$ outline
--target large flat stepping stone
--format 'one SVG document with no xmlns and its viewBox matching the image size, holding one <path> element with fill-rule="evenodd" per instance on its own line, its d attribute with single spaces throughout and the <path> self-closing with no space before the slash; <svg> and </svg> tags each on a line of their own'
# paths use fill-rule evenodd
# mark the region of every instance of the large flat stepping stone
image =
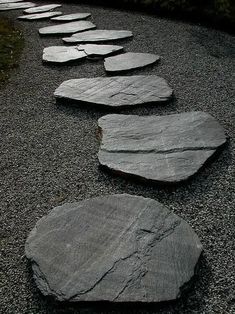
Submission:
<svg viewBox="0 0 235 314">
<path fill-rule="evenodd" d="M 39 220 L 27 239 L 25 247 L 26 256 L 31 261 L 35 281 L 43 295 L 53 297 L 59 301 L 67 301 L 71 302 L 82 301 L 142 302 L 157 302 L 177 299 L 181 294 L 182 288 L 192 277 L 203 247 L 197 235 L 185 221 L 171 212 L 159 202 L 138 196 L 124 194 L 100 197 L 75 203 L 68 204 L 55 208 L 46 216 Z"/>
<path fill-rule="evenodd" d="M 40 35 L 46 35 L 65 34 L 71 34 L 73 33 L 85 31 L 85 30 L 90 29 L 96 28 L 96 27 L 92 22 L 88 21 L 76 21 L 78 22 L 73 22 L 65 23 L 57 25 L 50 26 L 44 27 L 40 29 L 39 30 Z"/>
<path fill-rule="evenodd" d="M 68 21 L 72 21 L 85 19 L 91 16 L 91 13 L 72 13 L 74 14 L 63 15 L 59 17 L 55 17 L 50 20 L 55 21 L 64 21 L 64 22 Z"/>
<path fill-rule="evenodd" d="M 47 62 L 60 63 L 64 63 L 75 60 L 83 59 L 87 57 L 86 53 L 84 51 L 80 51 L 77 46 L 73 47 L 59 46 L 53 46 L 45 48 L 44 47 L 43 54 L 43 61 Z"/>
<path fill-rule="evenodd" d="M 11 3 L 15 3 L 25 1 L 23 0 L 0 0 L 0 4 L 6 4 Z"/>
<path fill-rule="evenodd" d="M 153 64 L 159 60 L 161 58 L 157 55 L 148 53 L 129 53 L 131 52 L 111 57 L 105 59 L 104 65 L 107 72 L 118 72 L 131 70 L 141 68 L 151 64 Z"/>
<path fill-rule="evenodd" d="M 19 9 L 23 9 L 32 7 L 36 6 L 36 4 L 31 2 L 18 2 L 16 3 L 10 3 L 0 4 L 0 11 L 14 10 Z"/>
<path fill-rule="evenodd" d="M 54 16 L 57 16 L 62 14 L 62 12 L 58 11 L 54 11 L 52 12 L 48 12 L 36 14 L 31 14 L 19 16 L 18 19 L 27 20 L 38 20 L 50 18 Z"/>
<path fill-rule="evenodd" d="M 50 5 L 37 6 L 37 7 L 24 10 L 24 13 L 31 14 L 33 14 L 45 12 L 53 10 L 56 8 L 58 8 L 62 6 L 61 4 L 48 4 Z"/>
<path fill-rule="evenodd" d="M 196 173 L 215 152 L 217 148 L 226 142 L 226 137 L 223 129 L 215 119 L 207 113 L 201 112 L 189 112 L 185 113 L 164 116 L 147 116 L 125 115 L 107 115 L 99 119 L 98 123 L 102 140 L 98 156 L 100 164 L 114 171 L 118 174 L 123 174 L 147 180 L 154 181 L 161 183 L 175 183 L 186 180 Z"/>
<path fill-rule="evenodd" d="M 66 42 L 71 43 L 100 42 L 123 39 L 132 37 L 133 35 L 131 31 L 121 30 L 96 30 L 94 31 L 90 31 L 84 32 L 80 34 L 75 34 L 70 37 L 66 38 L 63 38 L 63 41 Z"/>
<path fill-rule="evenodd" d="M 173 92 L 164 79 L 154 75 L 152 76 L 130 76 L 104 77 L 90 78 L 74 79 L 63 82 L 56 90 L 54 94 L 56 98 L 62 98 L 74 100 L 85 103 L 90 104 L 100 105 L 113 107 L 132 106 L 136 105 L 154 103 L 166 101 L 170 99 Z"/>
</svg>

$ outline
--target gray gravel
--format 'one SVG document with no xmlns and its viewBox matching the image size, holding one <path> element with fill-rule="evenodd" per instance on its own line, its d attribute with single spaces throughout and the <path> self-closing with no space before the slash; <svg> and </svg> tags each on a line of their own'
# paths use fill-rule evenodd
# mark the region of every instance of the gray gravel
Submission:
<svg viewBox="0 0 235 314">
<path fill-rule="evenodd" d="M 230 140 L 224 148 L 204 170 L 188 183 L 179 186 L 165 187 L 146 185 L 115 176 L 100 169 L 96 155 L 100 144 L 96 137 L 97 119 L 111 111 L 103 109 L 71 107 L 55 103 L 53 92 L 64 80 L 86 77 L 105 76 L 103 63 L 86 61 L 75 66 L 43 66 L 41 61 L 43 48 L 47 46 L 62 43 L 56 37 L 40 38 L 38 34 L 38 28 L 48 25 L 50 22 L 16 22 L 23 31 L 26 43 L 19 67 L 12 74 L 10 83 L 0 91 L 1 165 L 0 180 L 2 225 L 1 229 L 1 263 L 0 267 L 3 271 L 1 278 L 1 313 L 7 314 L 76 313 L 176 313 L 224 314 L 234 313 L 235 308 L 234 289 L 235 285 L 234 270 L 234 226 L 235 164 L 234 143 L 235 135 L 234 122 L 235 118 L 234 95 L 232 88 L 234 64 L 233 54 L 235 43 L 234 38 L 225 33 L 179 22 L 171 21 L 143 14 L 86 5 L 63 5 L 63 13 L 80 12 L 91 12 L 97 27 L 103 29 L 125 29 L 134 31 L 134 39 L 119 42 L 129 51 L 155 53 L 162 57 L 161 63 L 132 73 L 135 74 L 156 74 L 165 78 L 175 90 L 175 102 L 161 106 L 142 107 L 119 111 L 125 113 L 146 115 L 174 113 L 192 110 L 203 110 L 216 117 L 225 129 Z M 152 198 L 161 202 L 188 222 L 199 236 L 204 247 L 204 251 L 197 276 L 190 289 L 176 302 L 157 305 L 127 305 L 118 306 L 109 304 L 79 305 L 75 306 L 58 304 L 41 296 L 33 281 L 30 266 L 24 256 L 24 242 L 29 232 L 34 226 L 37 220 L 58 205 L 104 194 L 125 192 Z M 15 11 L 1 14 L 15 19 L 21 12 Z"/>
</svg>

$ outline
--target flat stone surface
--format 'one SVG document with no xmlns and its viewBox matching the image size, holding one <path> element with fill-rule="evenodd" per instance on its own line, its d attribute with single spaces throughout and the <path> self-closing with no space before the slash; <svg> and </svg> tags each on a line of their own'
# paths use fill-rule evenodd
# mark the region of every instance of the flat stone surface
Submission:
<svg viewBox="0 0 235 314">
<path fill-rule="evenodd" d="M 57 16 L 62 14 L 63 13 L 58 11 L 54 11 L 52 12 L 48 12 L 36 14 L 30 14 L 19 16 L 18 19 L 27 20 L 37 20 L 51 18 L 53 16 Z"/>
<path fill-rule="evenodd" d="M 136 69 L 141 68 L 154 63 L 158 61 L 161 58 L 157 55 L 148 53 L 133 53 L 129 52 L 129 53 L 122 54 L 117 56 L 110 57 L 105 59 L 104 63 L 105 69 L 108 72 L 118 72 Z"/>
<path fill-rule="evenodd" d="M 123 51 L 123 47 L 122 46 L 112 45 L 104 45 L 90 44 L 87 44 L 83 45 L 79 45 L 78 48 L 79 50 L 84 51 L 87 55 L 88 56 L 98 56 L 102 57 L 115 53 Z"/>
<path fill-rule="evenodd" d="M 57 25 L 49 26 L 39 29 L 39 33 L 42 35 L 65 34 L 69 34 L 72 33 L 81 32 L 88 29 L 92 29 L 96 27 L 92 22 L 88 21 L 76 21 L 78 22 L 73 22 L 65 23 Z"/>
<path fill-rule="evenodd" d="M 62 63 L 69 62 L 69 61 L 82 59 L 87 57 L 86 53 L 84 51 L 80 51 L 77 47 L 78 46 L 73 47 L 59 46 L 52 46 L 50 47 L 44 48 L 43 53 L 43 61 L 57 63 Z"/>
<path fill-rule="evenodd" d="M 133 36 L 132 32 L 124 30 L 97 30 L 93 31 L 90 31 L 84 32 L 81 34 L 75 34 L 70 37 L 66 38 L 63 38 L 64 41 L 69 43 L 70 42 L 78 43 L 89 42 L 104 42 L 106 41 L 117 40 L 131 37 Z"/>
<path fill-rule="evenodd" d="M 186 180 L 197 172 L 201 168 L 208 158 L 212 156 L 218 147 L 226 142 L 226 137 L 223 129 L 215 119 L 207 113 L 201 112 L 189 112 L 185 113 L 164 116 L 147 116 L 125 115 L 107 115 L 99 119 L 98 123 L 102 139 L 98 156 L 100 164 L 120 174 L 125 174 L 148 180 L 166 183 L 175 183 Z"/>
<path fill-rule="evenodd" d="M 157 76 L 153 76 L 130 76 L 104 77 L 90 78 L 74 79 L 63 82 L 56 90 L 54 94 L 56 98 L 65 98 L 75 100 L 86 103 L 109 106 L 114 107 L 129 106 L 166 101 L 171 97 L 173 92 L 164 79 Z"/>
<path fill-rule="evenodd" d="M 25 0 L 0 0 L 0 4 L 14 3 L 21 2 Z"/>
<path fill-rule="evenodd" d="M 19 9 L 23 9 L 33 7 L 37 5 L 31 2 L 18 2 L 16 3 L 10 3 L 0 4 L 0 11 L 13 10 Z"/>
<path fill-rule="evenodd" d="M 91 16 L 91 13 L 74 13 L 72 14 L 62 15 L 62 16 L 53 18 L 50 20 L 57 21 L 72 21 L 85 19 Z"/>
<path fill-rule="evenodd" d="M 202 250 L 202 246 L 198 237 L 189 225 L 182 219 L 171 212 L 160 203 L 154 200 L 141 197 L 123 194 L 106 196 L 64 205 L 53 209 L 48 215 L 40 219 L 29 235 L 25 247 L 26 256 L 31 261 L 36 283 L 43 295 L 49 295 L 60 301 L 102 301 L 125 302 L 157 302 L 177 299 L 181 294 L 181 287 L 191 279 L 194 274 L 194 270 Z"/>
<path fill-rule="evenodd" d="M 50 11 L 56 8 L 58 8 L 62 6 L 61 4 L 48 4 L 50 5 L 37 6 L 37 7 L 24 10 L 24 13 L 31 14 L 40 13 Z"/>
</svg>

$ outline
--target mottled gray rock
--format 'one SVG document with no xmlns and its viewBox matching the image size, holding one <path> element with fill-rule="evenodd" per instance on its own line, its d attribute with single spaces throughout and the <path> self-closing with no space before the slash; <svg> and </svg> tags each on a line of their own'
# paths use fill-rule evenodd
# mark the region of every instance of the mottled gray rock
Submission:
<svg viewBox="0 0 235 314">
<path fill-rule="evenodd" d="M 81 32 L 88 29 L 93 29 L 97 27 L 91 22 L 89 21 L 76 21 L 78 22 L 73 22 L 65 23 L 57 25 L 50 26 L 44 27 L 40 29 L 39 30 L 40 35 L 44 35 L 63 34 L 68 34 L 77 32 Z"/>
<path fill-rule="evenodd" d="M 0 4 L 14 3 L 21 2 L 25 0 L 0 0 Z"/>
<path fill-rule="evenodd" d="M 85 19 L 91 16 L 91 13 L 72 13 L 74 14 L 63 15 L 59 17 L 52 18 L 51 20 L 56 21 L 64 21 L 64 22 L 68 21 L 72 21 Z"/>
<path fill-rule="evenodd" d="M 107 106 L 114 107 L 129 106 L 167 101 L 171 97 L 173 92 L 164 79 L 154 75 L 152 76 L 130 76 L 104 77 L 90 78 L 74 79 L 63 82 L 56 90 L 54 94 L 56 98 L 62 98 L 76 100 L 82 102 Z"/>
<path fill-rule="evenodd" d="M 50 11 L 54 9 L 63 6 L 60 4 L 47 4 L 49 5 L 37 6 L 37 7 L 24 10 L 24 13 L 30 14 L 34 14 L 39 13 Z"/>
<path fill-rule="evenodd" d="M 117 40 L 131 37 L 133 36 L 132 32 L 124 30 L 97 30 L 93 31 L 90 31 L 84 32 L 80 34 L 75 34 L 70 37 L 66 38 L 62 38 L 64 42 L 72 43 L 99 42 L 104 42 L 106 41 Z"/>
<path fill-rule="evenodd" d="M 31 2 L 18 2 L 16 3 L 10 3 L 0 4 L 0 11 L 14 10 L 19 9 L 23 9 L 33 7 L 37 5 Z"/>
<path fill-rule="evenodd" d="M 79 50 L 83 51 L 90 57 L 102 57 L 113 54 L 114 53 L 120 52 L 124 49 L 123 48 L 122 46 L 112 45 L 104 45 L 90 44 L 87 44 L 83 45 L 79 45 L 78 48 Z"/>
<path fill-rule="evenodd" d="M 37 20 L 51 18 L 53 16 L 57 16 L 62 14 L 62 12 L 58 11 L 54 11 L 52 12 L 48 12 L 36 14 L 31 14 L 19 16 L 18 19 L 27 20 Z"/>
<path fill-rule="evenodd" d="M 46 216 L 39 220 L 27 239 L 25 249 L 27 258 L 31 260 L 35 280 L 38 287 L 44 295 L 51 296 L 60 301 L 103 301 L 126 302 L 156 302 L 177 299 L 181 294 L 181 287 L 191 279 L 202 250 L 202 246 L 198 237 L 189 225 L 182 219 L 170 211 L 157 201 L 141 197 L 124 194 L 107 196 L 64 205 L 54 209 Z"/>
<path fill-rule="evenodd" d="M 108 72 L 118 72 L 136 69 L 139 68 L 152 64 L 158 61 L 161 58 L 157 55 L 148 53 L 125 53 L 120 55 L 111 57 L 105 59 L 104 63 L 105 69 Z"/>
<path fill-rule="evenodd" d="M 218 147 L 226 142 L 226 137 L 223 129 L 215 119 L 207 113 L 201 112 L 189 112 L 185 113 L 164 116 L 151 116 L 119 115 L 115 114 L 105 116 L 99 119 L 98 123 L 102 138 L 101 146 L 98 156 L 100 164 L 113 170 L 119 174 L 124 174 L 148 180 L 165 183 L 176 183 L 187 179 L 193 175 L 201 168 L 208 158 L 212 156 Z"/>
<path fill-rule="evenodd" d="M 45 48 L 44 47 L 43 54 L 43 61 L 48 62 L 58 63 L 62 63 L 69 62 L 69 61 L 83 59 L 87 57 L 86 53 L 84 51 L 80 51 L 77 47 L 78 46 L 73 47 L 61 46 L 53 46 Z"/>
</svg>

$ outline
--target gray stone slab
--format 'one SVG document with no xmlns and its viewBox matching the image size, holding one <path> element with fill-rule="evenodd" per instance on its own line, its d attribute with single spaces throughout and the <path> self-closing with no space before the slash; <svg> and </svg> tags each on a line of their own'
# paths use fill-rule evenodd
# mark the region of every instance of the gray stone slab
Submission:
<svg viewBox="0 0 235 314">
<path fill-rule="evenodd" d="M 78 48 L 79 50 L 83 51 L 90 57 L 103 57 L 119 52 L 123 51 L 123 47 L 122 46 L 112 45 L 105 45 L 89 44 L 85 44 L 83 45 L 79 45 Z"/>
<path fill-rule="evenodd" d="M 36 14 L 30 14 L 19 16 L 18 19 L 27 20 L 38 20 L 51 18 L 53 16 L 57 16 L 62 14 L 63 13 L 58 11 L 54 11 L 52 12 L 48 12 Z"/>
<path fill-rule="evenodd" d="M 99 42 L 103 42 L 107 41 L 123 39 L 132 37 L 133 36 L 132 32 L 124 30 L 97 30 L 93 31 L 90 31 L 84 32 L 80 34 L 75 34 L 70 37 L 66 38 L 63 38 L 64 42 L 72 43 Z"/>
<path fill-rule="evenodd" d="M 40 29 L 39 30 L 40 35 L 47 35 L 66 34 L 70 34 L 78 32 L 81 32 L 89 29 L 93 29 L 97 27 L 91 22 L 89 21 L 76 21 L 78 22 L 73 22 L 65 23 L 57 25 L 50 26 L 44 27 Z"/>
<path fill-rule="evenodd" d="M 196 173 L 215 152 L 217 148 L 226 142 L 226 137 L 223 129 L 215 119 L 207 113 L 201 112 L 189 112 L 185 113 L 164 116 L 151 116 L 119 115 L 115 114 L 105 116 L 99 119 L 98 123 L 102 140 L 98 156 L 100 164 L 109 168 L 119 174 L 123 174 L 131 176 L 161 183 L 175 183 L 186 180 Z"/>
<path fill-rule="evenodd" d="M 161 58 L 157 55 L 148 53 L 132 53 L 131 52 L 107 58 L 106 58 L 104 62 L 105 70 L 108 72 L 118 72 L 131 70 L 141 68 L 151 64 L 153 64 L 159 60 Z"/>
<path fill-rule="evenodd" d="M 34 8 L 31 8 L 24 10 L 24 13 L 31 14 L 41 13 L 53 10 L 56 8 L 58 8 L 62 6 L 61 4 L 47 4 L 49 5 L 38 6 Z"/>
<path fill-rule="evenodd" d="M 113 107 L 132 106 L 136 105 L 154 103 L 166 101 L 170 99 L 173 92 L 164 79 L 154 75 L 152 76 L 130 76 L 104 77 L 90 78 L 74 79 L 63 82 L 56 90 L 54 94 L 56 98 L 62 98 L 75 100 L 89 104 L 94 104 Z"/>
<path fill-rule="evenodd" d="M 91 13 L 72 13 L 74 14 L 63 15 L 59 17 L 52 18 L 51 20 L 54 21 L 64 21 L 64 22 L 68 21 L 72 21 L 85 19 L 91 16 Z"/>
<path fill-rule="evenodd" d="M 33 7 L 37 5 L 31 2 L 18 2 L 16 3 L 10 3 L 0 4 L 0 11 L 14 10 L 19 9 L 23 9 Z"/>
<path fill-rule="evenodd" d="M 151 199 L 124 194 L 100 197 L 76 203 L 67 204 L 53 209 L 48 215 L 39 220 L 27 239 L 25 247 L 26 256 L 31 261 L 35 281 L 43 295 L 53 297 L 59 301 L 67 301 L 71 302 L 82 301 L 140 302 L 157 302 L 177 299 L 181 294 L 181 288 L 193 277 L 195 268 L 202 251 L 202 246 L 197 235 L 185 221 L 170 211 L 160 203 Z"/>
<path fill-rule="evenodd" d="M 6 4 L 11 3 L 15 3 L 25 1 L 23 0 L 0 0 L 0 4 Z"/>
<path fill-rule="evenodd" d="M 65 63 L 71 61 L 87 58 L 87 54 L 83 51 L 80 51 L 77 47 L 77 46 L 72 47 L 60 46 L 53 46 L 45 48 L 44 47 L 43 54 L 43 61 L 47 62 L 60 63 Z"/>
</svg>

